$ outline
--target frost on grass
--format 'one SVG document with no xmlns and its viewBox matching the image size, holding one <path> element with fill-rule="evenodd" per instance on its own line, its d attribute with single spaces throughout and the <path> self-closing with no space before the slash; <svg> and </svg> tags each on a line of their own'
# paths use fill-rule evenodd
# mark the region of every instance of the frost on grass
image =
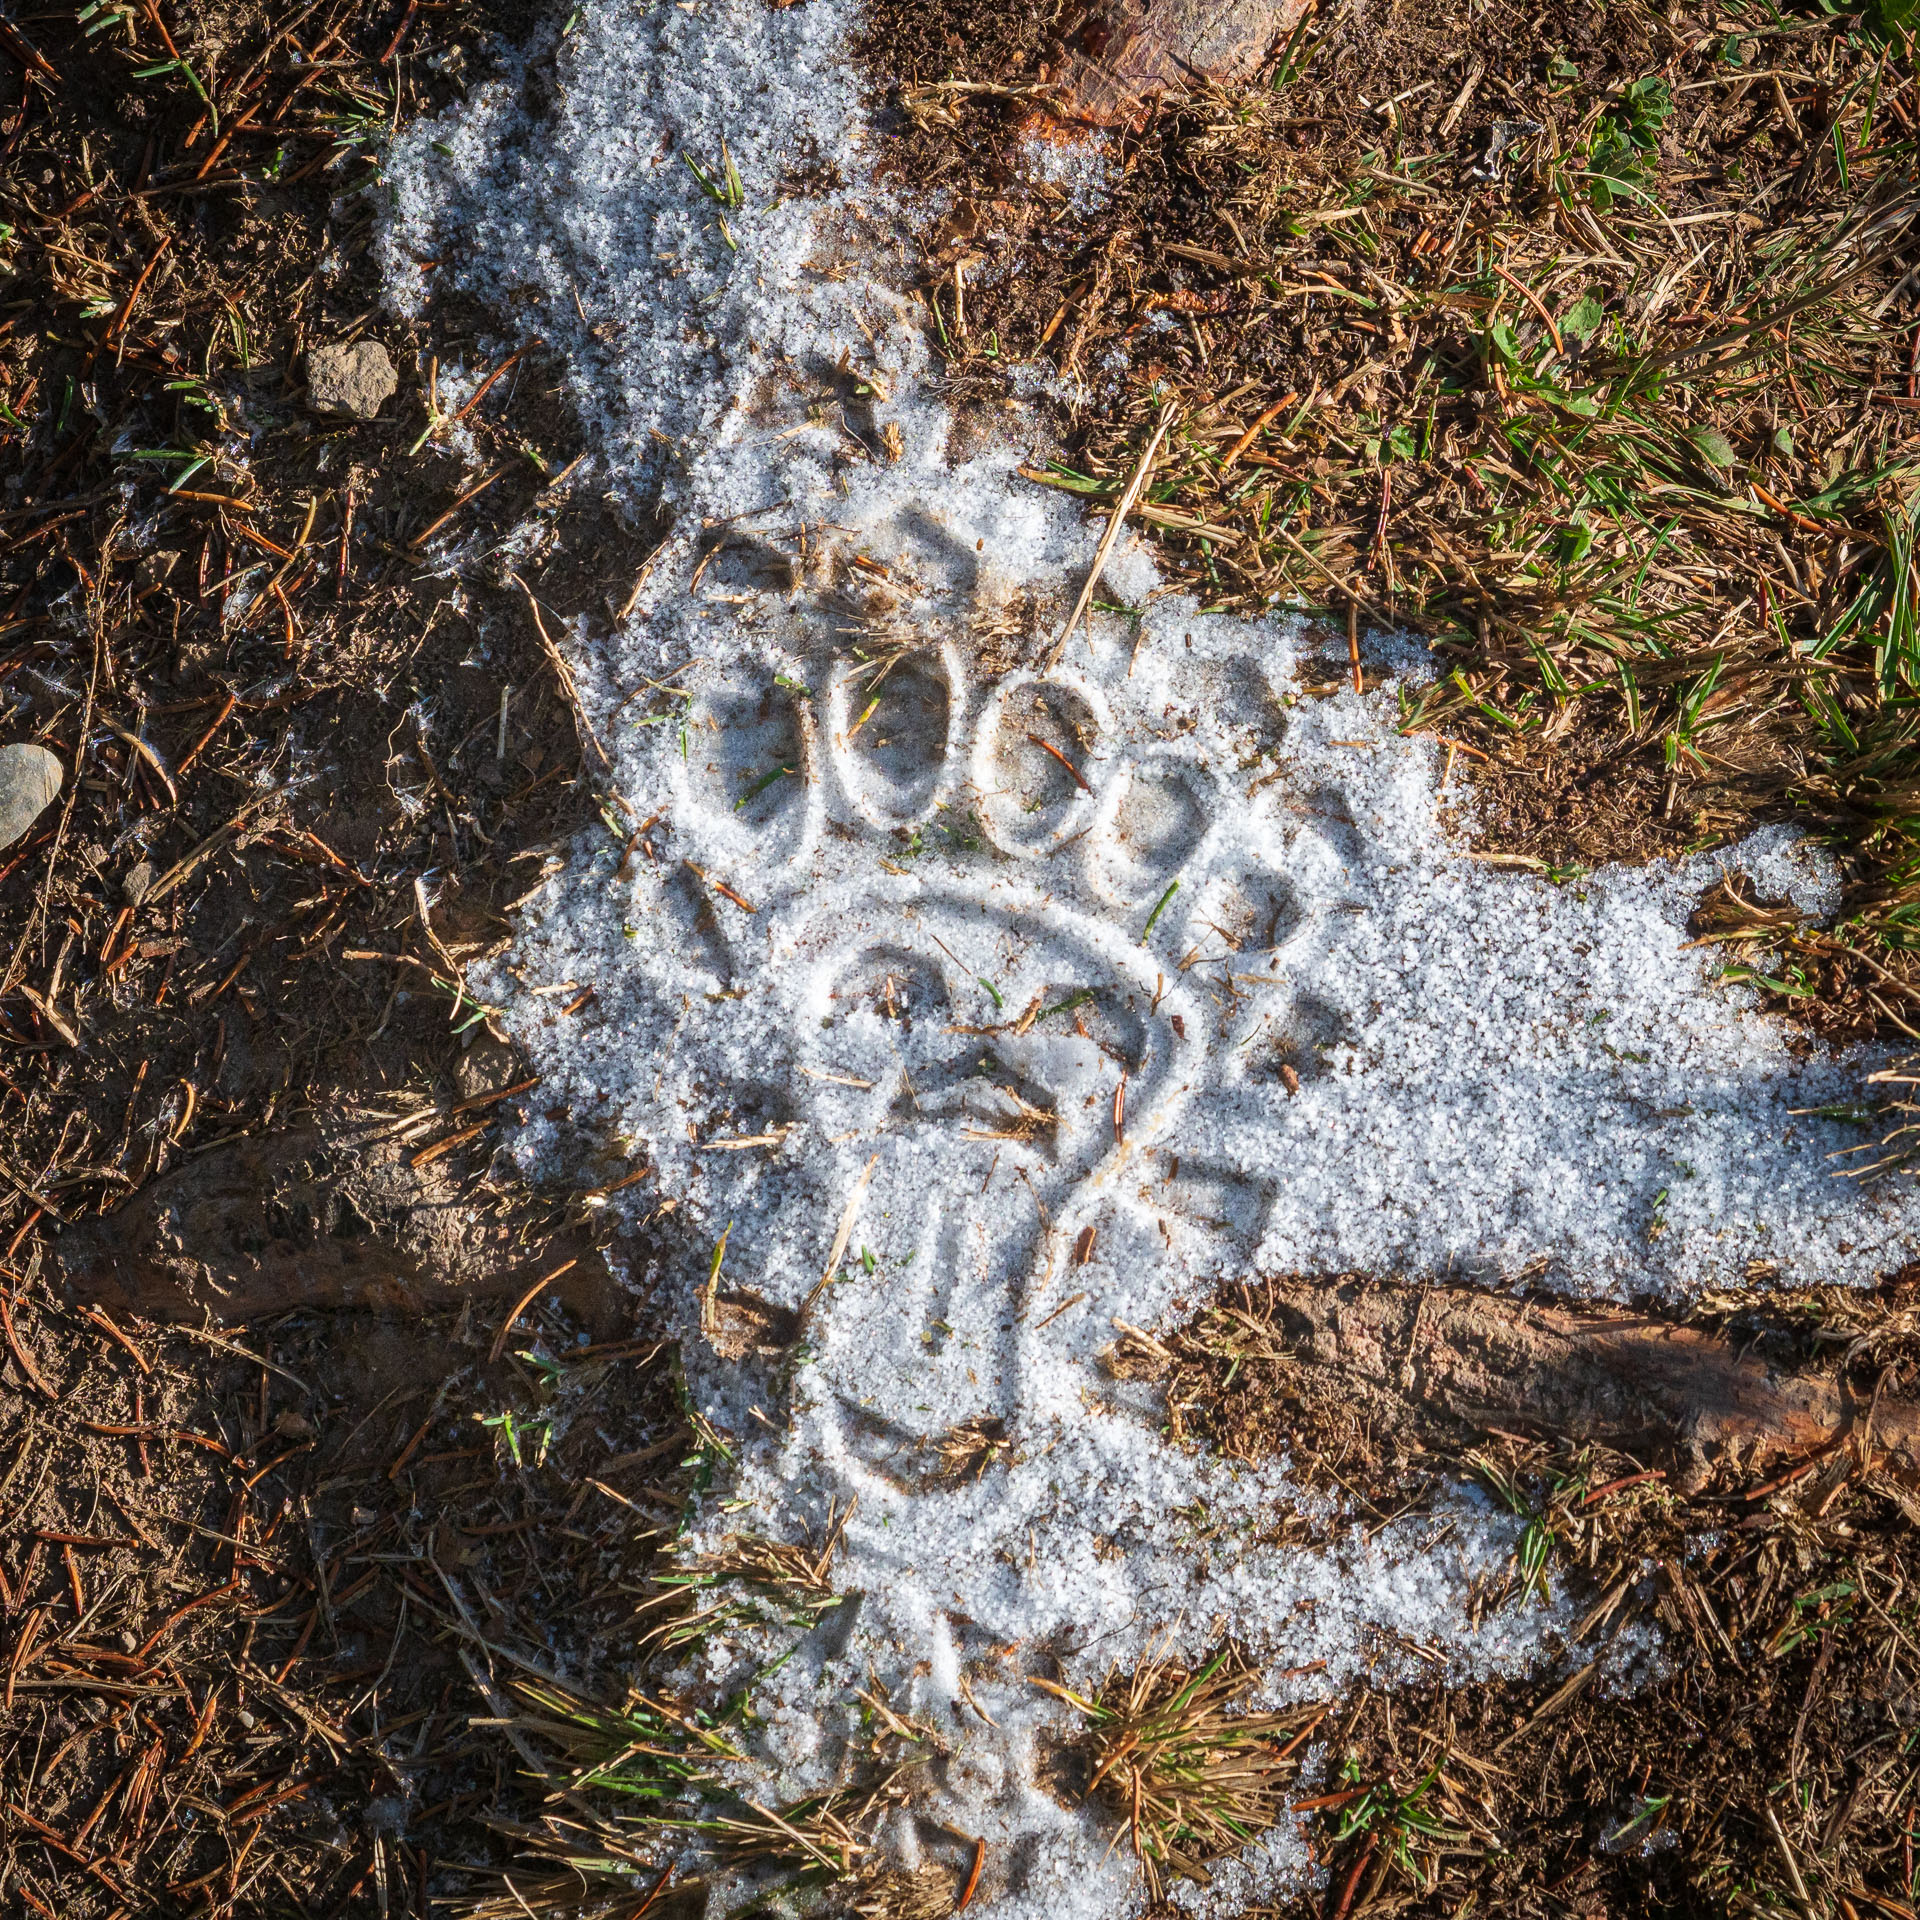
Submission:
<svg viewBox="0 0 1920 1920">
<path fill-rule="evenodd" d="M 1369 1269 L 1674 1295 L 1756 1274 L 1866 1280 L 1905 1261 L 1916 1209 L 1907 1189 L 1835 1179 L 1860 1063 L 1801 1059 L 1686 939 L 1690 906 L 1729 867 L 1819 913 L 1832 875 L 1782 831 L 1667 869 L 1604 872 L 1558 887 L 1474 862 L 1440 822 L 1441 752 L 1397 733 L 1393 685 L 1359 696 L 1293 620 L 1229 620 L 1163 590 L 1147 553 L 1123 539 L 1089 625 L 1051 658 L 1094 541 L 1068 505 L 1017 478 L 1015 445 L 964 451 L 929 386 L 936 367 L 888 194 L 868 178 L 844 0 L 716 5 L 589 8 L 472 106 L 399 142 L 385 255 L 394 299 L 416 302 L 429 270 L 563 352 L 610 489 L 672 510 L 676 526 L 626 616 L 566 636 L 589 716 L 613 759 L 619 839 L 584 845 L 538 896 L 493 990 L 571 1127 L 533 1126 L 517 1151 L 549 1166 L 589 1132 L 655 1171 L 625 1195 L 674 1249 L 645 1280 L 685 1333 L 696 1396 L 741 1454 L 730 1495 L 797 1538 L 857 1495 L 835 1578 L 864 1599 L 760 1689 L 772 1792 L 832 1784 L 838 1700 L 875 1673 L 953 1741 L 940 1814 L 1023 1864 L 989 1891 L 1002 1914 L 1118 1913 L 1139 1890 L 1083 1810 L 1047 1793 L 1037 1754 L 1059 1710 L 1025 1680 L 1047 1654 L 1085 1685 L 1171 1628 L 1194 1652 L 1227 1631 L 1273 1674 L 1271 1701 L 1337 1685 L 1395 1644 L 1461 1673 L 1560 1658 L 1558 1613 L 1530 1608 L 1466 1628 L 1467 1583 L 1512 1553 L 1512 1522 L 1477 1505 L 1301 1551 L 1283 1526 L 1287 1480 L 1177 1453 L 1096 1363 L 1116 1320 L 1151 1327 L 1229 1274 Z M 1303 1870 L 1280 1831 L 1216 1900 Z M 740 1315 L 799 1355 L 780 1405 Z M 1381 636 L 1375 662 L 1417 674 L 1414 650 Z M 566 981 L 596 988 L 589 1013 L 562 1015 Z"/>
</svg>

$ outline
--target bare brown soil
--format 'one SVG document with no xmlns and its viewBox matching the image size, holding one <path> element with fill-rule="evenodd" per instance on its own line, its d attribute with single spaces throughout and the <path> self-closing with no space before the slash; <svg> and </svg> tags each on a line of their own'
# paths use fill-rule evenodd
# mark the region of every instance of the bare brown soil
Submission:
<svg viewBox="0 0 1920 1920">
<path fill-rule="evenodd" d="M 4 1703 L 0 1705 L 0 1877 L 18 1910 L 86 1919 L 111 1914 L 420 1914 L 464 1885 L 482 1891 L 511 1849 L 490 1822 L 531 1809 L 509 1745 L 470 1723 L 493 1658 L 467 1631 L 443 1574 L 489 1607 L 488 1637 L 534 1647 L 596 1679 L 683 1492 L 676 1466 L 686 1449 L 669 1354 L 616 1337 L 593 1345 L 589 1326 L 544 1299 L 504 1335 L 497 1313 L 299 1315 L 206 1335 L 15 1296 L 0 1398 L 0 1560 Z"/>
<path fill-rule="evenodd" d="M 466 969 L 505 941 L 511 903 L 597 810 L 570 708 L 497 542 L 512 527 L 538 528 L 518 574 L 553 617 L 625 596 L 656 532 L 578 482 L 579 437 L 537 352 L 504 364 L 470 313 L 399 327 L 380 311 L 364 186 L 383 130 L 483 71 L 488 32 L 531 25 L 510 13 L 345 3 L 281 10 L 213 3 L 20 18 L 0 32 L 0 171 L 11 301 L 0 321 L 0 730 L 50 745 L 68 772 L 63 800 L 0 863 L 0 1905 L 41 1915 L 409 1915 L 493 1878 L 513 1844 L 486 1822 L 527 1811 L 512 1745 L 472 1728 L 475 1645 L 439 1572 L 491 1597 L 488 1631 L 595 1672 L 683 1495 L 672 1356 L 640 1343 L 571 1196 L 531 1194 L 492 1148 L 539 1091 L 465 991 Z M 318 416 L 305 403 L 307 350 L 353 339 L 382 342 L 402 384 L 371 423 Z M 464 466 L 431 431 L 436 360 L 498 373 L 460 420 L 480 459 Z M 511 1332 L 500 1300 L 531 1295 Z"/>
<path fill-rule="evenodd" d="M 0 1247 L 107 1217 L 161 1175 L 177 1211 L 203 1178 L 217 1194 L 234 1148 L 291 1127 L 395 1136 L 445 1203 L 450 1179 L 485 1213 L 505 1204 L 486 1184 L 493 1124 L 538 1094 L 525 1073 L 474 1070 L 491 1047 L 464 970 L 505 943 L 508 904 L 540 876 L 542 858 L 595 814 L 571 711 L 496 541 L 511 526 L 540 529 L 521 576 L 556 616 L 626 592 L 653 536 L 571 477 L 581 447 L 537 355 L 518 357 L 465 413 L 480 471 L 451 458 L 428 415 L 436 360 L 488 361 L 468 315 L 415 331 L 385 319 L 367 254 L 373 209 L 351 190 L 370 158 L 352 115 L 415 110 L 447 91 L 434 66 L 479 43 L 470 25 L 452 39 L 414 12 L 392 59 L 401 13 L 343 4 L 294 31 L 258 12 L 185 13 L 168 31 L 195 74 L 134 75 L 163 45 L 152 21 L 83 37 L 50 21 L 5 135 L 4 186 L 19 291 L 0 337 L 10 495 L 0 539 L 8 613 L 0 663 L 10 734 L 50 744 L 69 770 L 65 801 L 0 860 L 0 1046 L 6 1128 Z M 401 374 L 401 390 L 370 423 L 315 417 L 303 404 L 304 352 L 341 339 L 382 339 Z M 335 57 L 318 75 L 297 59 L 303 33 Z M 314 1299 L 344 1296 L 316 1272 Z M 185 1250 L 218 1268 L 221 1246 Z"/>
<path fill-rule="evenodd" d="M 1523 1522 L 1512 1567 L 1475 1597 L 1483 1618 L 1567 1588 L 1582 1612 L 1554 1670 L 1532 1680 L 1447 1684 L 1437 1649 L 1382 1643 L 1380 1677 L 1336 1705 L 1328 1723 L 1336 1776 L 1303 1803 L 1331 1877 L 1324 1903 L 1297 1902 L 1275 1913 L 1730 1914 L 1906 1914 L 1913 1898 L 1910 1762 L 1920 1665 L 1908 1628 L 1920 1321 L 1910 1277 L 1873 1296 L 1844 1291 L 1713 1299 L 1691 1319 L 1356 1280 L 1230 1289 L 1180 1328 L 1125 1336 L 1109 1356 L 1116 1373 L 1164 1379 L 1170 1434 L 1249 1460 L 1285 1455 L 1298 1478 L 1336 1496 L 1331 1533 L 1422 1512 L 1448 1482 L 1470 1482 Z M 1663 1634 L 1664 1653 L 1627 1688 L 1600 1681 L 1603 1655 L 1645 1624 Z"/>
</svg>

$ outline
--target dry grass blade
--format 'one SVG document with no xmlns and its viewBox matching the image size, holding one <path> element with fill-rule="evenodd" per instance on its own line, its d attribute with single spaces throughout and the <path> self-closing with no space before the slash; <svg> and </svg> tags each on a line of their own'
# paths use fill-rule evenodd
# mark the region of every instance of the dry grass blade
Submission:
<svg viewBox="0 0 1920 1920">
<path fill-rule="evenodd" d="M 843 1895 L 845 1913 L 855 1920 L 945 1920 L 956 1911 L 956 1889 L 953 1874 L 931 1863 L 912 1869 L 868 1868 Z"/>
<path fill-rule="evenodd" d="M 1003 1418 L 979 1414 L 954 1426 L 932 1441 L 932 1449 L 939 1463 L 938 1478 L 946 1485 L 955 1486 L 980 1480 L 990 1468 L 1007 1457 L 1012 1445 Z"/>
<path fill-rule="evenodd" d="M 685 1554 L 655 1574 L 652 1591 L 635 1614 L 636 1620 L 653 1620 L 638 1644 L 643 1652 L 668 1651 L 703 1640 L 725 1622 L 746 1622 L 766 1617 L 753 1596 L 772 1603 L 779 1617 L 791 1623 L 811 1624 L 840 1604 L 843 1597 L 831 1580 L 831 1563 L 858 1501 L 841 1510 L 831 1506 L 820 1545 L 816 1546 L 749 1533 L 729 1534 L 714 1552 Z M 746 1598 L 722 1594 L 725 1588 L 746 1588 Z"/>
<path fill-rule="evenodd" d="M 1164 443 L 1178 416 L 1178 408 L 1170 401 L 1161 408 L 1151 436 L 1112 509 L 1078 597 L 1047 658 L 1046 666 L 1049 671 L 1057 664 L 1073 632 L 1087 611 L 1107 560 L 1129 514 L 1134 510 Z"/>
<path fill-rule="evenodd" d="M 453 1901 L 449 1909 L 462 1920 L 545 1920 L 643 1920 L 643 1916 L 660 1911 L 660 1896 L 665 1890 L 664 1874 L 651 1885 L 636 1889 L 627 1878 L 588 1862 L 559 1871 L 544 1867 L 515 1867 L 500 1876 L 504 1892 Z"/>
<path fill-rule="evenodd" d="M 831 1564 L 858 1503 L 855 1499 L 843 1509 L 831 1504 L 819 1545 L 780 1541 L 756 1534 L 731 1534 L 716 1553 L 692 1557 L 682 1563 L 684 1571 L 717 1582 L 736 1581 L 800 1601 L 838 1600 L 831 1578 Z"/>
</svg>

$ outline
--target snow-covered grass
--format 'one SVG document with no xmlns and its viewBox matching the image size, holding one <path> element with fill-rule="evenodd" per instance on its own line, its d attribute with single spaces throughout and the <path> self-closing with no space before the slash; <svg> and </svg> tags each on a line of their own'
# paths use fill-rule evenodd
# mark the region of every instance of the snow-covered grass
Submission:
<svg viewBox="0 0 1920 1920">
<path fill-rule="evenodd" d="M 832 1781 L 852 1689 L 873 1673 L 955 1743 L 938 1783 L 939 1815 L 1026 1864 L 976 1905 L 1001 1916 L 1118 1914 L 1143 1896 L 1084 1808 L 1059 1806 L 1037 1777 L 1036 1744 L 1062 1710 L 1027 1679 L 1048 1653 L 1086 1685 L 1169 1630 L 1192 1651 L 1229 1631 L 1269 1670 L 1312 1669 L 1265 1689 L 1278 1702 L 1338 1686 L 1398 1635 L 1465 1674 L 1558 1658 L 1559 1613 L 1530 1607 L 1466 1628 L 1467 1582 L 1512 1553 L 1516 1522 L 1463 1495 L 1457 1513 L 1344 1532 L 1325 1554 L 1262 1541 L 1294 1495 L 1283 1467 L 1253 1471 L 1177 1452 L 1097 1361 L 1116 1320 L 1147 1327 L 1197 1300 L 1215 1275 L 1371 1268 L 1618 1293 L 1736 1283 L 1752 1261 L 1792 1279 L 1869 1278 L 1904 1261 L 1917 1216 L 1909 1190 L 1837 1180 L 1831 1155 L 1859 1136 L 1817 1112 L 1855 1096 L 1861 1063 L 1805 1059 L 1686 943 L 1689 907 L 1730 866 L 1818 913 L 1833 897 L 1822 859 L 1781 830 L 1668 870 L 1604 872 L 1559 888 L 1474 861 L 1443 823 L 1441 749 L 1397 733 L 1394 685 L 1357 695 L 1293 619 L 1229 620 L 1162 591 L 1148 551 L 1123 538 L 1090 624 L 1047 669 L 1049 642 L 1098 538 L 1063 500 L 1016 477 L 1022 420 L 984 450 L 956 452 L 892 200 L 868 176 L 846 1 L 703 0 L 697 7 L 595 5 L 469 108 L 398 142 L 386 258 L 395 302 L 421 298 L 419 262 L 562 351 L 608 488 L 671 506 L 677 526 L 621 624 L 577 622 L 567 645 L 635 845 L 585 844 L 528 906 L 523 934 L 488 986 L 573 1127 L 530 1126 L 514 1150 L 547 1171 L 584 1124 L 655 1173 L 620 1196 L 671 1251 L 636 1279 L 684 1337 L 696 1400 L 740 1455 L 727 1495 L 795 1538 L 857 1496 L 836 1578 L 864 1599 L 759 1689 L 771 1793 Z M 732 1287 L 804 1316 L 788 1399 L 708 1341 Z M 1215 1909 L 1306 1867 L 1284 1827 L 1217 1883 Z M 944 1434 L 984 1417 L 1007 1445 L 961 1485 L 928 1471 Z M 1375 635 L 1372 662 L 1417 679 L 1417 651 Z M 544 989 L 570 980 L 598 991 L 586 1018 Z M 524 82 L 551 58 L 550 102 L 535 122 Z"/>
</svg>

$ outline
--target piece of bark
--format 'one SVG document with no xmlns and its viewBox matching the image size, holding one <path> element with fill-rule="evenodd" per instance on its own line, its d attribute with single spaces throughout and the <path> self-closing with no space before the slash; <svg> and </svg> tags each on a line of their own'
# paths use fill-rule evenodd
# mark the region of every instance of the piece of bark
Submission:
<svg viewBox="0 0 1920 1920">
<path fill-rule="evenodd" d="M 75 1301 L 152 1318 L 238 1321 L 298 1307 L 371 1307 L 415 1312 L 467 1298 L 518 1295 L 544 1274 L 574 1261 L 552 1290 L 571 1304 L 604 1314 L 616 1296 L 604 1252 L 582 1233 L 526 1236 L 523 1225 L 474 1203 L 441 1160 L 413 1168 L 410 1147 L 370 1129 L 250 1136 L 190 1160 L 151 1181 L 119 1212 L 64 1229 L 52 1245 L 60 1274 Z"/>
<path fill-rule="evenodd" d="M 1103 125 L 1130 121 L 1157 93 L 1208 84 L 1230 87 L 1251 80 L 1308 11 L 1309 0 L 1104 0 L 1068 37 L 1068 56 L 1058 77 L 1064 91 L 1060 104 L 1070 114 Z"/>
<path fill-rule="evenodd" d="M 1667 1465 L 1681 1485 L 1698 1490 L 1721 1464 L 1750 1474 L 1849 1441 L 1898 1478 L 1920 1478 L 1920 1403 L 1890 1391 L 1871 1407 L 1837 1365 L 1777 1364 L 1752 1337 L 1629 1311 L 1363 1279 L 1289 1279 L 1226 1291 L 1189 1327 L 1154 1338 L 1126 1328 L 1109 1361 L 1118 1375 L 1172 1375 L 1187 1420 L 1228 1451 L 1255 1457 L 1340 1434 L 1364 1455 L 1403 1455 L 1405 1442 L 1453 1449 L 1492 1428 L 1606 1444 Z M 1231 1387 L 1217 1378 L 1232 1356 Z"/>
<path fill-rule="evenodd" d="M 1718 1330 L 1610 1308 L 1569 1306 L 1461 1289 L 1427 1289 L 1367 1282 L 1288 1279 L 1248 1296 L 1284 1339 L 1289 1358 L 1302 1367 L 1343 1378 L 1360 1392 L 1464 1425 L 1550 1433 L 1676 1457 L 1693 1475 L 1722 1457 L 1755 1469 L 1775 1459 L 1803 1457 L 1853 1435 L 1865 1444 L 1867 1408 L 1837 1370 L 1784 1368 Z M 1875 1457 L 1909 1474 L 1920 1470 L 1920 1403 L 1886 1394 L 1873 1411 L 1871 1444 Z"/>
</svg>

